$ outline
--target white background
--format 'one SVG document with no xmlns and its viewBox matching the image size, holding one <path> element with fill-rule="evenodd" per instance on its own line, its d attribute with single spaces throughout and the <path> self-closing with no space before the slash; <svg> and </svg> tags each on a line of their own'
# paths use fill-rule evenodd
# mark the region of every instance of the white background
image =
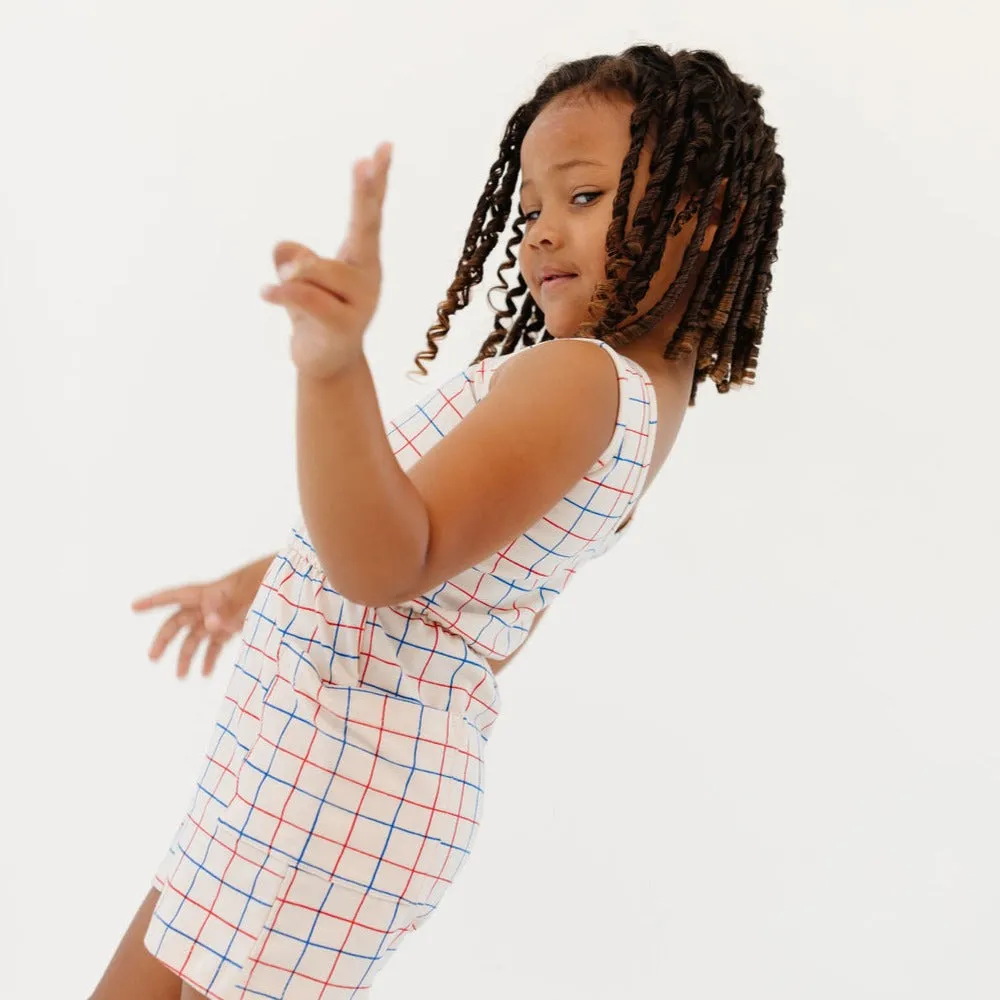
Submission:
<svg viewBox="0 0 1000 1000">
<path fill-rule="evenodd" d="M 494 283 L 499 250 L 425 382 L 405 378 L 456 268 L 466 230 L 509 115 L 556 63 L 644 42 L 716 50 L 756 84 L 787 164 L 786 214 L 756 386 L 721 396 L 707 383 L 627 542 L 581 577 L 501 680 L 504 709 L 490 742 L 484 824 L 471 859 L 431 922 L 399 951 L 375 986 L 379 1000 L 552 998 L 985 999 L 1000 995 L 1000 749 L 996 636 L 997 145 L 995 29 L 987 3 L 708 3 L 423 3 L 5 3 L 0 29 L 0 309 L 3 443 L 2 934 L 4 996 L 84 998 L 94 986 L 140 900 L 188 799 L 229 669 L 178 682 L 172 656 L 153 667 L 144 656 L 159 618 L 129 612 L 138 593 L 215 576 L 278 547 L 295 515 L 293 384 L 284 311 L 259 299 L 277 239 L 294 239 L 332 255 L 344 234 L 351 163 L 386 138 L 396 143 L 384 218 L 384 296 L 367 340 L 384 414 L 391 414 L 470 362 L 492 323 L 484 291 Z"/>
</svg>

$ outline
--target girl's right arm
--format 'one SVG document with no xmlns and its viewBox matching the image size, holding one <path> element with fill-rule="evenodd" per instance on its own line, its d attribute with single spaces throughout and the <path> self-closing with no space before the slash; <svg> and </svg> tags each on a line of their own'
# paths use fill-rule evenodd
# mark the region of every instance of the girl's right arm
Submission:
<svg viewBox="0 0 1000 1000">
<path fill-rule="evenodd" d="M 150 660 L 156 661 L 180 630 L 189 630 L 180 648 L 177 671 L 178 678 L 186 676 L 192 659 L 202 642 L 207 640 L 202 671 L 204 677 L 211 673 L 221 649 L 230 638 L 241 630 L 247 613 L 275 553 L 248 564 L 216 580 L 169 589 L 138 599 L 131 604 L 134 611 L 140 612 L 163 606 L 176 605 L 174 612 L 161 626 L 149 651 Z"/>
</svg>

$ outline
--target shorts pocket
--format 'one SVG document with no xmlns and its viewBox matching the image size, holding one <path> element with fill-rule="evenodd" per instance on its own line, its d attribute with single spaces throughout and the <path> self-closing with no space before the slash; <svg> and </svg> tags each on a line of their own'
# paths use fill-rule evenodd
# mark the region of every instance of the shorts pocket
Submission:
<svg viewBox="0 0 1000 1000">
<path fill-rule="evenodd" d="M 177 840 L 173 870 L 166 876 L 143 941 L 148 951 L 207 997 L 230 996 L 229 991 L 260 935 L 288 876 L 288 862 L 242 844 L 236 835 L 217 824 L 211 829 L 188 820 Z"/>
<path fill-rule="evenodd" d="M 340 879 L 333 880 L 290 866 L 255 943 L 247 954 L 234 996 L 274 997 L 285 996 L 317 996 L 316 989 L 344 991 L 345 997 L 370 988 L 373 980 L 402 939 L 414 926 L 415 906 L 370 892 L 360 892 Z"/>
<path fill-rule="evenodd" d="M 462 860 L 462 851 L 454 849 L 455 810 L 463 791 L 441 768 L 458 749 L 449 746 L 448 727 L 454 732 L 453 715 L 358 688 L 323 685 L 313 697 L 295 688 L 279 673 L 263 696 L 259 731 L 238 771 L 235 796 L 219 817 L 220 834 L 270 858 L 280 858 L 300 870 L 390 899 L 424 906 L 439 899 Z M 417 723 L 427 720 L 426 732 Z"/>
</svg>

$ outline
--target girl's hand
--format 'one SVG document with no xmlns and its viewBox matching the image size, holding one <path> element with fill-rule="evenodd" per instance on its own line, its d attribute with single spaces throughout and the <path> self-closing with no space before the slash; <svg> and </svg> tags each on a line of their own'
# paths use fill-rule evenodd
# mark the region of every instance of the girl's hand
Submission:
<svg viewBox="0 0 1000 1000">
<path fill-rule="evenodd" d="M 208 676 L 214 668 L 219 653 L 226 642 L 242 629 L 244 620 L 270 561 L 266 559 L 243 567 L 215 581 L 165 590 L 136 600 L 132 605 L 133 610 L 139 612 L 168 605 L 177 605 L 176 611 L 160 626 L 149 652 L 150 659 L 156 661 L 179 632 L 188 629 L 179 653 L 177 675 L 180 679 L 187 675 L 192 658 L 203 641 L 207 640 L 202 671 L 203 676 Z"/>
<path fill-rule="evenodd" d="M 290 242 L 278 242 L 273 252 L 274 262 L 282 283 L 263 287 L 261 294 L 266 301 L 285 306 L 292 321 L 291 355 L 300 374 L 318 378 L 333 377 L 363 357 L 362 338 L 377 308 L 381 284 L 380 235 L 382 212 L 391 152 L 390 143 L 381 143 L 372 158 L 356 161 L 353 172 L 353 201 L 347 236 L 334 259 L 324 259 L 303 245 Z"/>
</svg>

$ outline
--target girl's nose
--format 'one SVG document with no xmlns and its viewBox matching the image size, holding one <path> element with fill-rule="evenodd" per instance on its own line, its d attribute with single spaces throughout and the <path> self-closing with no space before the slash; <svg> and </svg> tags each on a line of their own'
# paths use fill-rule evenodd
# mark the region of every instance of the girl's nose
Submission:
<svg viewBox="0 0 1000 1000">
<path fill-rule="evenodd" d="M 538 247 L 544 244 L 550 247 L 555 246 L 561 246 L 562 238 L 557 228 L 549 221 L 540 216 L 532 224 L 527 240 L 531 246 Z"/>
</svg>

